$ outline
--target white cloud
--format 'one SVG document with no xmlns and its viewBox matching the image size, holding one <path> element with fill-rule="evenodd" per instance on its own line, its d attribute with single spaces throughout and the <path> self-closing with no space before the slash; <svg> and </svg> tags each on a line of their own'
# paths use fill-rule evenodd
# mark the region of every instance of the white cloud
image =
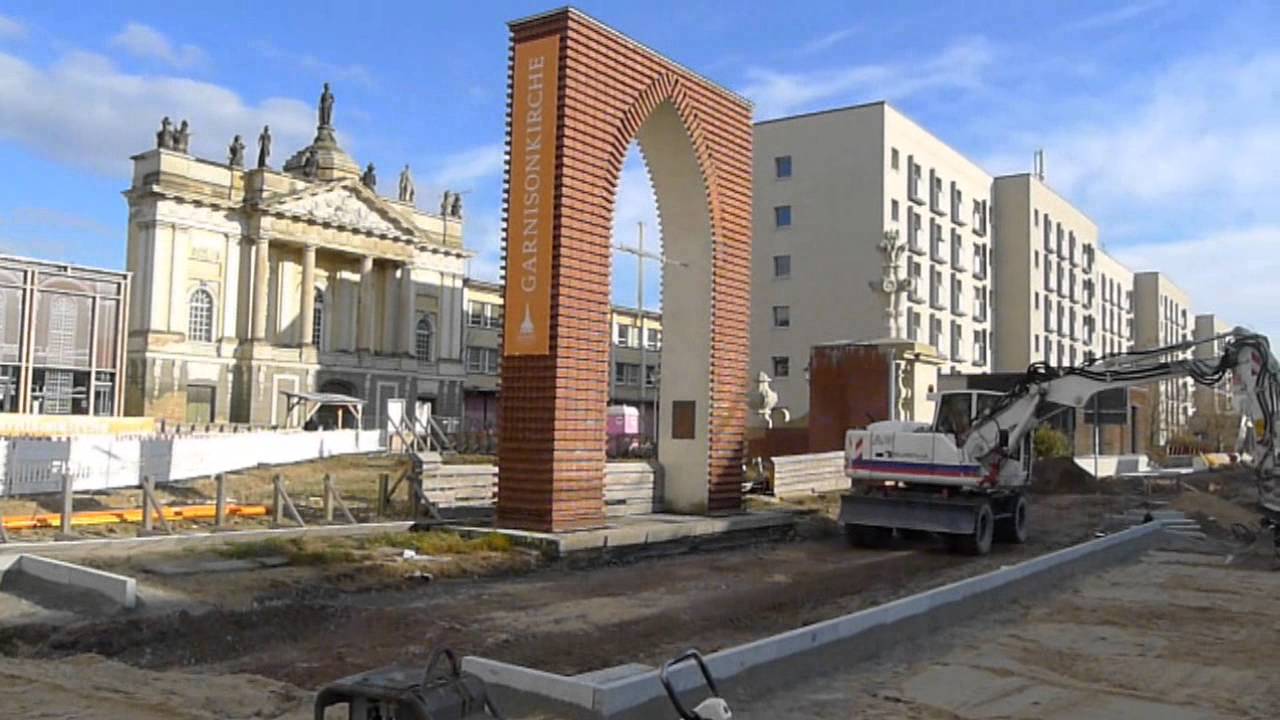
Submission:
<svg viewBox="0 0 1280 720">
<path fill-rule="evenodd" d="M 857 27 L 848 27 L 833 31 L 813 39 L 801 47 L 797 52 L 802 55 L 815 54 L 831 48 L 843 42 L 849 38 L 857 31 Z"/>
<path fill-rule="evenodd" d="M 268 60 L 286 62 L 303 71 L 337 84 L 352 83 L 369 88 L 375 85 L 374 77 L 368 68 L 360 64 L 336 64 L 321 59 L 309 53 L 300 53 L 289 51 L 266 42 L 258 42 L 252 46 Z"/>
<path fill-rule="evenodd" d="M 505 149 L 503 144 L 495 143 L 475 147 L 455 153 L 446 157 L 432 174 L 432 183 L 453 190 L 467 190 L 469 184 L 498 175 L 504 170 Z"/>
<path fill-rule="evenodd" d="M 895 64 L 866 64 L 814 71 L 789 73 L 766 68 L 747 69 L 747 82 L 740 92 L 755 102 L 757 121 L 837 104 L 885 99 L 899 99 L 928 90 L 935 91 L 946 88 L 975 89 L 982 86 L 982 75 L 993 61 L 993 51 L 985 39 L 978 37 L 954 41 L 934 57 L 922 60 L 916 59 Z"/>
<path fill-rule="evenodd" d="M 1060 27 L 1062 31 L 1096 30 L 1125 23 L 1142 16 L 1165 5 L 1165 0 L 1144 0 L 1118 6 L 1066 23 Z"/>
<path fill-rule="evenodd" d="M 271 98 L 249 105 L 233 91 L 215 84 L 177 77 L 132 75 L 120 71 L 107 57 L 73 50 L 48 67 L 38 67 L 16 57 L 0 53 L 0 138 L 16 142 L 55 160 L 107 175 L 128 175 L 130 156 L 153 147 L 161 116 L 192 121 L 192 153 L 222 161 L 232 135 L 240 133 L 252 148 L 262 125 L 270 123 L 275 141 L 272 163 L 279 167 L 289 152 L 308 144 L 314 132 L 314 112 L 309 105 L 293 99 Z"/>
<path fill-rule="evenodd" d="M 26 29 L 25 25 L 10 17 L 0 15 L 0 38 L 23 38 L 26 34 Z"/>
<path fill-rule="evenodd" d="M 1276 282 L 1280 275 L 1280 255 L 1274 251 L 1280 247 L 1280 223 L 1236 229 L 1170 242 L 1155 242 L 1110 249 L 1112 253 L 1129 267 L 1138 270 L 1158 269 L 1166 273 L 1172 281 L 1191 295 L 1193 313 L 1213 313 L 1231 324 L 1248 326 L 1280 342 L 1280 306 Z"/>
<path fill-rule="evenodd" d="M 188 68 L 204 64 L 207 58 L 203 50 L 196 46 L 189 44 L 175 45 L 161 32 L 149 26 L 135 22 L 129 22 L 123 30 L 111 39 L 112 46 L 118 47 L 139 58 L 157 60 L 177 68 Z"/>
</svg>

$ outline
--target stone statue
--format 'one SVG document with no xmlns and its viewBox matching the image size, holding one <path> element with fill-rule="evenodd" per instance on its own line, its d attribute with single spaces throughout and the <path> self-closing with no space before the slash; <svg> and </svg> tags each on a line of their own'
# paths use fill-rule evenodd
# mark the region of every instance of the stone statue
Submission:
<svg viewBox="0 0 1280 720">
<path fill-rule="evenodd" d="M 323 87 L 323 91 L 319 101 L 319 127 L 324 128 L 332 128 L 332 121 L 333 107 L 335 98 L 330 89 L 329 83 L 325 82 Z"/>
<path fill-rule="evenodd" d="M 263 169 L 268 167 L 268 162 L 271 150 L 271 136 L 269 126 L 265 125 L 259 137 L 259 150 L 257 168 Z"/>
<path fill-rule="evenodd" d="M 406 164 L 400 175 L 399 182 L 399 201 L 412 204 L 415 200 L 416 190 L 414 184 L 409 165 Z"/>
<path fill-rule="evenodd" d="M 451 217 L 460 219 L 462 216 L 462 202 L 461 193 L 454 192 L 453 195 L 449 210 L 449 214 Z"/>
<path fill-rule="evenodd" d="M 188 121 L 183 119 L 175 135 L 174 142 L 174 150 L 184 153 L 188 153 L 189 149 L 190 133 Z"/>
<path fill-rule="evenodd" d="M 771 379 L 765 372 L 761 371 L 758 376 L 757 383 L 757 391 L 759 403 L 759 409 L 755 412 L 763 418 L 768 429 L 773 427 L 773 420 L 772 416 L 778 402 L 778 394 L 770 387 Z M 790 418 L 789 411 L 785 407 L 778 410 L 782 415 L 784 422 L 789 422 Z"/>
<path fill-rule="evenodd" d="M 897 230 L 889 230 L 884 233 L 878 247 L 884 254 L 881 280 L 872 282 L 870 287 L 887 295 L 887 303 L 885 313 L 889 338 L 901 338 L 905 334 L 902 325 L 903 296 L 916 290 L 916 279 L 906 274 L 903 259 L 908 246 Z"/>
<path fill-rule="evenodd" d="M 240 135 L 236 134 L 229 146 L 229 156 L 228 163 L 231 167 L 240 168 L 244 168 L 244 157 L 245 145 Z"/>
<path fill-rule="evenodd" d="M 303 167 L 303 175 L 308 179 L 315 179 L 317 175 L 319 167 L 319 163 L 317 154 L 314 148 L 308 150 Z"/>
<path fill-rule="evenodd" d="M 440 215 L 443 217 L 448 216 L 452 200 L 453 194 L 451 191 L 445 190 L 442 197 L 440 209 Z"/>
<path fill-rule="evenodd" d="M 166 116 L 162 119 L 161 128 L 157 133 L 157 147 L 160 149 L 173 149 L 174 145 L 174 130 L 170 118 Z"/>
<path fill-rule="evenodd" d="M 361 182 L 371 190 L 376 190 L 376 181 L 377 183 L 375 168 L 373 163 L 369 163 L 361 177 Z"/>
</svg>

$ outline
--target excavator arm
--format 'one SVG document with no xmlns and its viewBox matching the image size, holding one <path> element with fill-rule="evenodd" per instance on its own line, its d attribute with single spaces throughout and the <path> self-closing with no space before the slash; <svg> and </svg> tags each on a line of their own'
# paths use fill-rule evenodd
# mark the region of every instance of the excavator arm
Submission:
<svg viewBox="0 0 1280 720">
<path fill-rule="evenodd" d="M 1280 519 L 1280 478 L 1276 476 L 1277 410 L 1280 405 L 1280 364 L 1270 350 L 1267 337 L 1239 328 L 1220 336 L 1153 349 L 1109 356 L 1073 368 L 1056 368 L 1040 363 L 1031 366 L 1026 375 L 1011 392 L 974 421 L 963 443 L 963 455 L 982 466 L 993 477 L 1027 434 L 1033 430 L 1045 405 L 1051 403 L 1080 408 L 1098 391 L 1188 377 L 1200 385 L 1212 386 L 1231 379 L 1235 406 L 1250 426 L 1244 439 L 1259 477 L 1260 499 L 1268 514 Z M 1178 358 L 1196 345 L 1225 340 L 1222 353 L 1216 360 Z"/>
</svg>

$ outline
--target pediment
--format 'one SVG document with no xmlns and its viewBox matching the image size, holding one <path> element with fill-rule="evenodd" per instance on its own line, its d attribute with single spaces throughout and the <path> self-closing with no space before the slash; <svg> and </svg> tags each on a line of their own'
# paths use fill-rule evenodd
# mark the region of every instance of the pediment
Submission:
<svg viewBox="0 0 1280 720">
<path fill-rule="evenodd" d="M 375 235 L 390 236 L 417 235 L 416 230 L 405 223 L 392 212 L 381 206 L 381 202 L 376 195 L 352 184 L 343 182 L 306 190 L 296 194 L 283 197 L 264 205 L 263 209 L 268 212 L 307 220 L 321 224 L 341 227 Z"/>
</svg>

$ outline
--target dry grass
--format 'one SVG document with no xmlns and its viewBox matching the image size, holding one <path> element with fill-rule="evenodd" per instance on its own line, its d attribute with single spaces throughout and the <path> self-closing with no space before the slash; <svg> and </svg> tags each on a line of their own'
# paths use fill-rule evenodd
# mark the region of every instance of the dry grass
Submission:
<svg viewBox="0 0 1280 720">
<path fill-rule="evenodd" d="M 217 554 L 225 558 L 240 559 L 279 556 L 288 558 L 290 564 L 312 566 L 358 563 L 368 559 L 380 549 L 412 550 L 419 555 L 444 556 L 458 556 L 485 553 L 506 553 L 514 548 L 511 539 L 496 533 L 469 539 L 447 531 L 401 532 L 349 537 L 305 538 L 273 538 L 256 541 L 230 543 L 217 549 Z"/>
</svg>

